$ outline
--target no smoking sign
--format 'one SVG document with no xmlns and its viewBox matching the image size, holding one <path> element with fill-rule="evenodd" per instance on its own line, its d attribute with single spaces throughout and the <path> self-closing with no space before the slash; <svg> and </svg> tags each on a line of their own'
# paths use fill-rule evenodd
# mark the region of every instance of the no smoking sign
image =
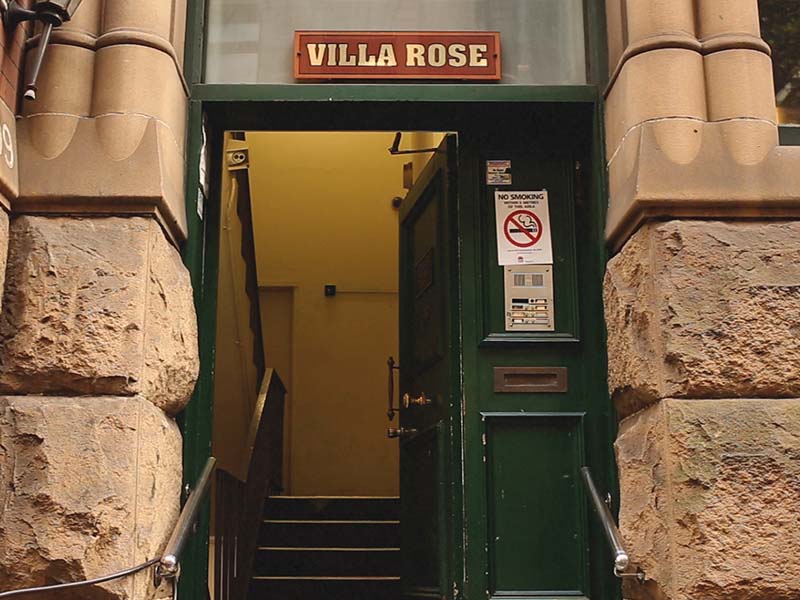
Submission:
<svg viewBox="0 0 800 600">
<path fill-rule="evenodd" d="M 506 238 L 513 246 L 521 248 L 529 248 L 535 245 L 542 238 L 542 224 L 539 218 L 536 214 L 528 210 L 517 210 L 509 215 L 505 220 L 504 225 L 504 234 Z"/>
<path fill-rule="evenodd" d="M 548 199 L 548 194 L 546 190 L 538 191 L 496 191 L 495 196 L 498 252 L 498 261 L 499 265 L 524 264 L 553 264 Z"/>
</svg>

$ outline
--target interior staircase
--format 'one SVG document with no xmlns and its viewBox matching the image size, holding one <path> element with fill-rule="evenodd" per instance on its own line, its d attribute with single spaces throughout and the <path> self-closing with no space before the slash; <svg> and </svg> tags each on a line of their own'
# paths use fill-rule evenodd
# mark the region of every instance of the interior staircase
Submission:
<svg viewBox="0 0 800 600">
<path fill-rule="evenodd" d="M 395 497 L 319 497 L 273 496 L 266 500 L 248 600 L 299 600 L 346 599 L 394 600 L 399 597 L 399 499 Z"/>
</svg>

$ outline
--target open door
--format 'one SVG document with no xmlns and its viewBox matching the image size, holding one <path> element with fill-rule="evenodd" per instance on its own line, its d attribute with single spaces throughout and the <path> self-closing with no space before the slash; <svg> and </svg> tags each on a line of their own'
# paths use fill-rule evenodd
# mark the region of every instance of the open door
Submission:
<svg viewBox="0 0 800 600">
<path fill-rule="evenodd" d="M 456 135 L 447 134 L 402 204 L 400 214 L 400 429 L 393 432 L 400 440 L 401 589 L 404 598 L 423 597 L 450 598 L 452 594 L 453 502 L 454 471 L 460 461 L 452 460 L 455 418 L 460 400 L 458 326 L 458 270 L 456 200 Z"/>
</svg>

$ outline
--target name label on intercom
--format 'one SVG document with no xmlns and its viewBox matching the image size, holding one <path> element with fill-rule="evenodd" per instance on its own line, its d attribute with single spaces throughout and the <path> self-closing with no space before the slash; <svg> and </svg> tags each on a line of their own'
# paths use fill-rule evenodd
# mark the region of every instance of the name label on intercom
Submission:
<svg viewBox="0 0 800 600">
<path fill-rule="evenodd" d="M 509 332 L 553 331 L 555 326 L 553 299 L 553 265 L 514 265 L 504 267 L 505 317 L 505 330 Z"/>
</svg>

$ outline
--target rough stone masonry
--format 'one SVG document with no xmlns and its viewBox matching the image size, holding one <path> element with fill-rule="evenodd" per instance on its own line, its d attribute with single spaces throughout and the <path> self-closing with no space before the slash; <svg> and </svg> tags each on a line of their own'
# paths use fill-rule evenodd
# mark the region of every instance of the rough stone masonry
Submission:
<svg viewBox="0 0 800 600">
<path fill-rule="evenodd" d="M 621 497 L 620 525 L 631 554 L 647 573 L 646 585 L 626 584 L 626 598 L 646 600 L 794 600 L 800 593 L 800 525 L 800 359 L 797 315 L 800 304 L 800 222 L 667 221 L 650 223 L 641 228 L 609 264 L 605 282 L 605 305 L 608 330 L 609 382 L 621 421 L 616 445 Z"/>
<path fill-rule="evenodd" d="M 188 402 L 198 372 L 197 329 L 188 274 L 175 248 L 168 242 L 156 220 L 148 218 L 88 218 L 20 216 L 12 220 L 4 306 L 0 323 L 0 419 L 0 590 L 96 577 L 152 559 L 163 549 L 178 513 L 182 476 L 180 432 L 171 417 Z M 155 597 L 149 572 L 75 593 L 74 598 L 140 600 Z"/>
</svg>

